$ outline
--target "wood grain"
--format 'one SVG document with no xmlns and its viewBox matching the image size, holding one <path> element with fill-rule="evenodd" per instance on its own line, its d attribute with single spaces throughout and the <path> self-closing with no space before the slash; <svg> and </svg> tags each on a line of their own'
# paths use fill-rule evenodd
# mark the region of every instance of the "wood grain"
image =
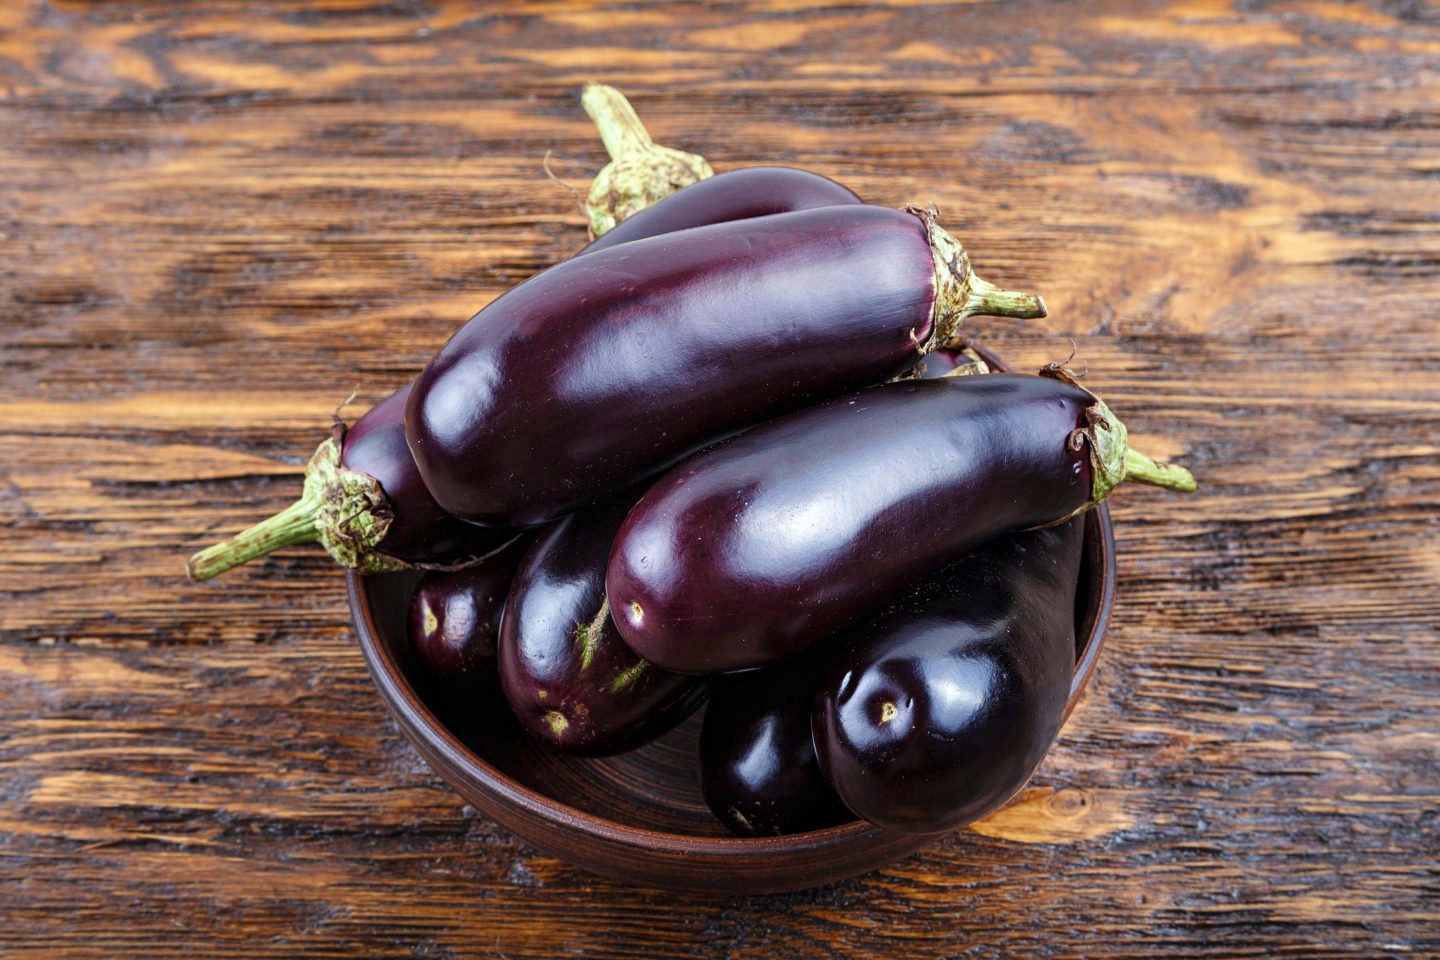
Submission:
<svg viewBox="0 0 1440 960">
<path fill-rule="evenodd" d="M 1440 676 L 1440 333 L 1440 8 L 1419 2 L 773 3 L 590 6 L 582 3 L 310 2 L 175 4 L 119 1 L 0 4 L 0 874 L 0 953 L 8 957 L 155 956 L 588 957 L 1419 956 L 1440 952 L 1440 730 L 1434 699 Z M 781 161 L 827 173 L 877 203 L 936 202 L 989 280 L 1043 292 L 1053 313 L 1042 323 L 976 323 L 976 335 L 1023 368 L 1070 352 L 1149 450 L 1191 466 L 1203 489 L 1187 501 L 1139 488 L 1115 497 L 1121 592 L 1102 667 L 1061 742 L 1019 803 L 885 871 L 801 894 L 715 900 L 623 887 L 539 856 L 461 805 L 401 740 L 376 701 L 345 615 L 342 579 L 317 550 L 297 550 L 203 586 L 182 581 L 187 552 L 287 503 L 332 411 L 358 384 L 355 412 L 407 381 L 457 323 L 508 287 L 584 243 L 576 201 L 540 164 L 581 187 L 603 160 L 576 98 L 591 77 L 625 89 L 660 139 L 705 154 L 717 168 Z"/>
</svg>

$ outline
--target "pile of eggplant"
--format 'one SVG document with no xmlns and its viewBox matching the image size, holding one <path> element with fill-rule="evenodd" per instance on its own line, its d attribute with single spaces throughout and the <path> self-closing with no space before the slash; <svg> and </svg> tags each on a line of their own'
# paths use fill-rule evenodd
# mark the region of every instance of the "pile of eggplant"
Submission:
<svg viewBox="0 0 1440 960">
<path fill-rule="evenodd" d="M 714 175 L 703 159 L 654 144 L 624 98 L 610 87 L 590 84 L 582 98 L 612 157 L 589 196 L 593 243 L 492 301 L 449 338 L 415 381 L 324 441 L 308 466 L 301 500 L 276 516 L 190 558 L 189 576 L 203 580 L 286 545 L 317 540 L 341 564 L 365 573 L 425 567 L 409 613 L 414 657 L 449 690 L 500 691 L 525 730 L 554 749 L 593 757 L 632 749 L 671 729 L 707 702 L 698 763 L 705 800 L 728 829 L 748 837 L 808 831 L 860 817 L 891 831 L 941 833 L 994 811 L 1025 784 L 1058 732 L 1075 664 L 1074 610 L 1082 556 L 1082 515 L 1125 480 L 1193 491 L 1191 474 L 1130 449 L 1122 421 L 1058 364 L 1032 376 L 993 372 L 957 343 L 970 316 L 1044 317 L 1043 300 L 985 283 L 932 209 L 875 207 L 825 176 L 785 167 L 755 167 Z"/>
</svg>

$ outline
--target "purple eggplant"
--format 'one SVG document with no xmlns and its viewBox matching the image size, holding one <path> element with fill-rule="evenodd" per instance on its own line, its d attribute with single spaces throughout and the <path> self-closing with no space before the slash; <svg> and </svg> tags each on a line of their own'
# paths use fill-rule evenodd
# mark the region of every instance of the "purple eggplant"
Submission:
<svg viewBox="0 0 1440 960">
<path fill-rule="evenodd" d="M 412 384 L 378 404 L 346 432 L 339 432 L 319 447 L 307 471 L 305 495 L 298 504 L 226 542 L 196 554 L 187 566 L 191 579 L 202 580 L 290 544 L 319 541 L 340 564 L 370 573 L 412 565 L 454 565 L 483 556 L 512 539 L 514 533 L 478 527 L 452 518 L 442 510 L 424 486 L 405 441 L 402 417 Z M 642 211 L 581 251 L 581 256 L 623 242 L 691 226 L 832 203 L 860 202 L 847 189 L 823 177 L 782 167 L 737 171 L 688 188 L 651 211 Z"/>
<path fill-rule="evenodd" d="M 1097 397 L 1066 379 L 1008 374 L 899 381 L 871 388 L 754 428 L 701 453 L 660 478 L 631 511 L 611 551 L 606 589 L 620 632 L 637 654 L 666 669 L 697 674 L 748 669 L 787 658 L 842 627 L 948 561 L 1001 534 L 1061 521 L 1095 505 L 1124 479 L 1184 490 L 1194 489 L 1193 476 L 1129 449 L 1124 426 Z"/>
<path fill-rule="evenodd" d="M 945 347 L 936 350 L 927 355 L 923 361 L 919 376 L 923 378 L 936 378 L 950 376 L 961 376 L 990 373 L 990 369 L 987 363 L 974 351 L 968 348 Z"/>
<path fill-rule="evenodd" d="M 702 793 L 708 806 L 728 829 L 741 836 L 781 835 L 810 831 L 854 820 L 822 775 L 811 736 L 811 710 L 819 665 L 804 657 L 799 661 L 714 679 L 700 737 L 700 769 Z"/>
<path fill-rule="evenodd" d="M 222 543 L 194 554 L 186 567 L 191 580 L 207 580 L 231 568 L 290 544 L 318 542 L 341 564 L 367 573 L 429 565 L 458 565 L 478 561 L 516 538 L 516 531 L 475 526 L 448 515 L 430 495 L 405 444 L 402 418 L 412 386 L 406 386 L 368 411 L 348 430 L 338 422 L 332 436 L 322 443 L 306 467 L 302 498 L 285 510 Z"/>
<path fill-rule="evenodd" d="M 700 227 L 622 244 L 562 263 L 517 286 L 481 311 L 447 343 L 420 376 L 406 411 L 406 437 L 427 486 L 448 513 L 495 527 L 540 523 L 637 482 L 722 433 L 905 371 L 969 315 L 989 313 L 1029 317 L 1044 315 L 1039 297 L 1001 291 L 973 275 L 963 249 L 927 215 L 865 205 L 839 205 Z"/>
<path fill-rule="evenodd" d="M 500 633 L 499 670 L 504 696 L 523 727 L 541 741 L 571 754 L 602 755 L 626 751 L 666 732 L 691 714 L 705 698 L 707 680 L 661 671 L 635 655 L 620 639 L 605 604 L 604 567 L 614 536 L 632 501 L 628 499 L 561 518 L 544 528 L 520 564 L 509 593 Z"/>
<path fill-rule="evenodd" d="M 861 203 L 860 198 L 847 188 L 826 177 L 798 169 L 774 166 L 760 166 L 726 172 L 684 188 L 612 228 L 584 249 L 587 253 L 632 241 L 694 227 L 820 207 Z"/>
<path fill-rule="evenodd" d="M 880 827 L 913 834 L 947 831 L 992 813 L 1020 790 L 1042 760 L 1061 727 L 1075 664 L 1074 605 L 1082 555 L 1083 520 L 1076 518 L 1058 526 L 999 537 L 928 579 L 836 642 L 838 654 L 822 676 L 813 714 L 814 745 L 825 777 L 852 811 Z"/>
<path fill-rule="evenodd" d="M 478 564 L 456 571 L 427 573 L 417 585 L 412 596 L 409 619 L 409 635 L 413 649 L 432 677 L 444 683 L 463 684 L 482 674 L 494 674 L 500 626 L 508 590 L 524 550 L 517 544 Z"/>
</svg>

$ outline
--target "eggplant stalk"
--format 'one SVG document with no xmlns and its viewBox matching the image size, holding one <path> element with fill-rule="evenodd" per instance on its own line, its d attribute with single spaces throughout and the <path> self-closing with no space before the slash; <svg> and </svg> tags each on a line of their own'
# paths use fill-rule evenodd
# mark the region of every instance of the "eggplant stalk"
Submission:
<svg viewBox="0 0 1440 960">
<path fill-rule="evenodd" d="M 1130 447 L 1127 427 L 1098 396 L 1080 384 L 1064 364 L 1052 363 L 1041 369 L 1040 375 L 1065 382 L 1085 391 L 1094 402 L 1085 410 L 1086 425 L 1077 429 L 1069 437 L 1070 448 L 1078 451 L 1088 446 L 1093 478 L 1093 500 L 1076 513 L 1100 504 L 1118 484 L 1126 481 L 1184 493 L 1196 492 L 1198 486 L 1193 474 L 1183 467 L 1160 462 Z"/>
<path fill-rule="evenodd" d="M 321 444 L 307 466 L 302 496 L 289 507 L 223 542 L 194 554 L 187 563 L 187 573 L 192 581 L 208 580 L 234 567 L 287 546 L 318 541 L 339 564 L 368 574 L 406 568 L 406 564 L 374 551 L 391 524 L 394 514 L 379 482 L 368 475 L 345 468 L 341 462 L 342 431 L 338 431 Z"/>
<path fill-rule="evenodd" d="M 656 144 L 626 98 L 615 88 L 600 83 L 588 83 L 582 93 L 582 106 L 595 124 L 611 160 L 597 175 L 588 193 L 587 205 L 593 237 L 599 237 L 628 217 L 686 186 L 713 176 L 714 171 L 704 157 Z"/>
<path fill-rule="evenodd" d="M 1037 319 L 1047 316 L 1047 307 L 1040 295 L 1003 289 L 981 278 L 973 271 L 968 253 L 957 239 L 937 225 L 935 210 L 910 206 L 906 210 L 921 219 L 925 226 L 935 265 L 935 291 L 932 344 L 944 344 L 952 339 L 966 319 L 973 316 L 993 316 L 1020 319 Z"/>
</svg>

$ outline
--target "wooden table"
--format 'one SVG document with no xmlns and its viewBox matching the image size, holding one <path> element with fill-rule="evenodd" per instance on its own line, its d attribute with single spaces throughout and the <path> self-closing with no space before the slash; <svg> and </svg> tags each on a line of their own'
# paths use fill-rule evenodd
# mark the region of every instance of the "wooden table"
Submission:
<svg viewBox="0 0 1440 960">
<path fill-rule="evenodd" d="M 1438 950 L 1440 604 L 1440 10 L 1426 3 L 1094 4 L 587 6 L 575 3 L 16 3 L 0 10 L 0 955 L 29 956 L 723 957 L 1416 956 Z M 1189 499 L 1138 488 L 1115 497 L 1121 595 L 1098 678 L 1039 774 L 1016 804 L 884 872 L 798 894 L 723 900 L 630 888 L 546 859 L 463 806 L 400 737 L 372 692 L 345 610 L 341 574 L 315 549 L 296 549 L 203 586 L 183 580 L 188 552 L 286 504 L 336 405 L 358 387 L 353 413 L 405 382 L 471 311 L 584 241 L 575 199 L 541 169 L 583 187 L 603 159 L 576 95 L 590 77 L 627 90 L 659 139 L 702 152 L 720 169 L 773 160 L 829 173 L 877 203 L 935 202 L 989 280 L 1042 291 L 1053 310 L 1047 321 L 976 323 L 983 341 L 1024 367 L 1077 353 L 1145 449 L 1193 467 L 1204 488 Z"/>
</svg>

